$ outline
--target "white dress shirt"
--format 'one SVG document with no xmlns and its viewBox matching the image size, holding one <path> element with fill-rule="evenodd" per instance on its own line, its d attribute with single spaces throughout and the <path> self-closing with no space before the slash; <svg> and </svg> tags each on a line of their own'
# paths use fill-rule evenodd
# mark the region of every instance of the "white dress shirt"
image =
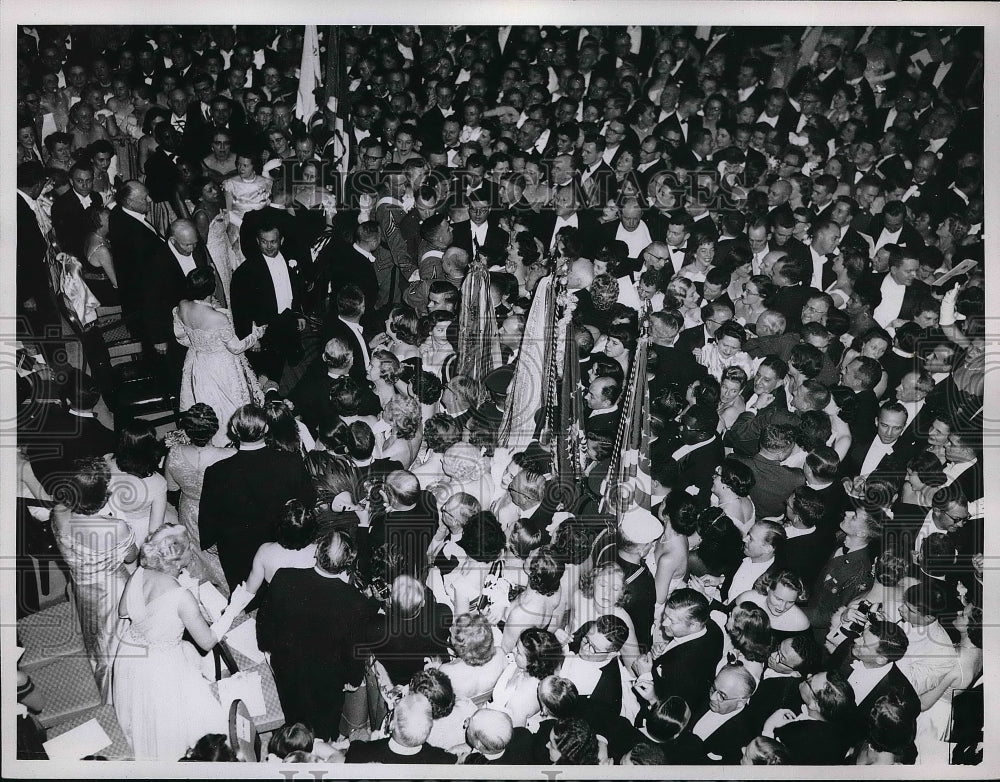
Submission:
<svg viewBox="0 0 1000 782">
<path fill-rule="evenodd" d="M 883 299 L 873 313 L 873 318 L 881 327 L 886 328 L 899 316 L 906 290 L 906 286 L 901 285 L 894 280 L 891 274 L 887 274 L 882 283 L 880 288 Z"/>
<path fill-rule="evenodd" d="M 884 457 L 894 451 L 895 442 L 888 444 L 885 443 L 876 435 L 866 455 L 861 467 L 859 474 L 866 477 L 874 471 Z"/>
<path fill-rule="evenodd" d="M 828 260 L 825 255 L 818 254 L 812 246 L 809 247 L 812 264 L 812 274 L 810 284 L 814 289 L 822 290 L 822 280 L 823 266 Z"/>
<path fill-rule="evenodd" d="M 274 289 L 278 315 L 291 308 L 293 297 L 289 272 L 286 261 L 279 252 L 274 258 L 263 256 L 271 277 Z"/>
<path fill-rule="evenodd" d="M 692 733 L 703 740 L 705 740 L 715 732 L 723 725 L 741 713 L 745 707 L 741 708 L 725 714 L 720 714 L 709 709 L 699 720 L 692 729 Z"/>
<path fill-rule="evenodd" d="M 855 700 L 858 704 L 865 699 L 885 677 L 891 670 L 892 664 L 888 663 L 884 665 L 869 668 L 859 661 L 855 661 L 852 665 L 852 669 L 847 681 L 852 685 L 855 695 Z"/>
<path fill-rule="evenodd" d="M 178 263 L 185 277 L 197 267 L 193 254 L 185 256 L 178 251 L 171 241 L 166 242 Z"/>
<path fill-rule="evenodd" d="M 560 229 L 567 226 L 579 229 L 579 221 L 577 213 L 575 212 L 567 217 L 557 217 L 554 225 L 553 232 L 549 246 L 549 249 L 554 249 L 556 246 L 556 238 Z"/>
<path fill-rule="evenodd" d="M 876 240 L 875 249 L 877 251 L 887 244 L 897 244 L 901 231 L 901 227 L 894 232 L 890 232 L 887 228 L 883 228 L 879 236 Z"/>
<path fill-rule="evenodd" d="M 752 589 L 756 581 L 774 562 L 774 557 L 759 563 L 752 562 L 749 557 L 745 557 L 733 577 L 726 601 L 728 603 L 737 596 Z"/>
</svg>

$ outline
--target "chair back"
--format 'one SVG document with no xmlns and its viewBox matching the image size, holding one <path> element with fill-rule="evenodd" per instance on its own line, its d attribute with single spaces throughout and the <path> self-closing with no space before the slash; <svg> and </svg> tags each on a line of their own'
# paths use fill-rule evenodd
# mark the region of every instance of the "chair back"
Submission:
<svg viewBox="0 0 1000 782">
<path fill-rule="evenodd" d="M 230 746 L 236 754 L 240 762 L 257 762 L 259 758 L 259 737 L 246 705 L 241 699 L 236 699 L 231 703 L 229 713 L 229 736 Z"/>
</svg>

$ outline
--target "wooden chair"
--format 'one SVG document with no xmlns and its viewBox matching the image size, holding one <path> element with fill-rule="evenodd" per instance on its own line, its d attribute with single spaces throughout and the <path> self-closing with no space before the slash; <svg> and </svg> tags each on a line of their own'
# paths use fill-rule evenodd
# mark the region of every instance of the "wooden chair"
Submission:
<svg viewBox="0 0 1000 782">
<path fill-rule="evenodd" d="M 257 762 L 259 758 L 260 743 L 258 734 L 245 703 L 238 698 L 231 703 L 229 711 L 229 739 L 231 747 L 241 762 Z"/>
</svg>

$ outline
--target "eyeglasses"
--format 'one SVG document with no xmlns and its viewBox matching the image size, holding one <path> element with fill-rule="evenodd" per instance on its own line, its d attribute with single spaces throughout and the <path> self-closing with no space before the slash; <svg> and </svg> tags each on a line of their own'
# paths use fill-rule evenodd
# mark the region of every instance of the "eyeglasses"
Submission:
<svg viewBox="0 0 1000 782">
<path fill-rule="evenodd" d="M 613 651 L 611 648 L 603 649 L 597 647 L 589 635 L 585 635 L 581 640 L 582 645 L 584 643 L 594 652 L 600 654 L 604 654 Z"/>
<path fill-rule="evenodd" d="M 713 684 L 710 690 L 710 695 L 715 695 L 723 702 L 731 700 L 737 700 L 744 696 L 729 696 L 720 690 Z"/>
<path fill-rule="evenodd" d="M 962 525 L 969 520 L 970 516 L 969 515 L 961 516 L 957 517 L 942 510 L 938 510 L 939 513 L 947 517 L 953 521 L 957 525 Z"/>
<path fill-rule="evenodd" d="M 644 256 L 648 259 L 654 260 L 662 262 L 666 262 L 671 259 L 668 257 L 655 255 L 651 252 L 647 252 Z"/>
<path fill-rule="evenodd" d="M 818 694 L 812 684 L 812 677 L 807 677 L 803 681 L 809 690 L 812 694 L 814 698 L 818 698 Z"/>
<path fill-rule="evenodd" d="M 363 156 L 364 160 L 369 161 L 380 161 L 384 159 L 384 155 L 380 156 L 375 156 L 367 154 Z"/>
</svg>

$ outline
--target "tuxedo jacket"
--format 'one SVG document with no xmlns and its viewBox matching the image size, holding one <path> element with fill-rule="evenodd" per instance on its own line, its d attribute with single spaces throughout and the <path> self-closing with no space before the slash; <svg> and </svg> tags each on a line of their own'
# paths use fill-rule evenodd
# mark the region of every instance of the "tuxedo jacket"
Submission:
<svg viewBox="0 0 1000 782">
<path fill-rule="evenodd" d="M 656 695 L 661 701 L 672 695 L 680 696 L 689 704 L 702 702 L 714 680 L 717 665 L 722 656 L 723 648 L 722 632 L 713 620 L 706 623 L 706 633 L 700 638 L 683 643 L 665 652 L 653 662 L 652 674 Z"/>
<path fill-rule="evenodd" d="M 813 85 L 818 89 L 826 104 L 829 105 L 837 89 L 845 84 L 843 73 L 839 68 L 835 68 L 824 80 L 820 81 L 818 68 L 811 66 L 805 66 L 797 71 L 790 81 L 787 88 L 788 94 L 794 97 L 799 95 L 806 87 Z"/>
<path fill-rule="evenodd" d="M 293 214 L 284 209 L 269 205 L 261 209 L 245 213 L 240 229 L 240 242 L 242 251 L 247 259 L 262 257 L 258 246 L 257 235 L 258 227 L 266 220 L 277 226 L 281 237 L 281 251 L 286 259 L 295 259 L 299 265 L 299 273 L 304 280 L 311 280 L 312 268 L 310 249 L 306 240 L 301 221 Z"/>
<path fill-rule="evenodd" d="M 952 64 L 950 69 L 944 77 L 937 89 L 939 93 L 943 93 L 950 101 L 960 97 L 972 71 L 964 64 L 955 59 Z M 921 73 L 918 83 L 919 87 L 933 88 L 933 81 L 942 64 L 941 62 L 934 62 L 927 65 Z"/>
<path fill-rule="evenodd" d="M 704 325 L 700 324 L 683 330 L 678 335 L 675 346 L 679 351 L 691 353 L 696 349 L 705 348 L 706 342 L 705 330 Z"/>
<path fill-rule="evenodd" d="M 676 346 L 670 347 L 650 342 L 649 355 L 651 360 L 648 369 L 654 374 L 649 387 L 654 391 L 661 389 L 669 383 L 676 383 L 681 389 L 685 389 L 696 379 L 703 377 L 707 374 L 707 369 L 696 361 L 692 353 Z"/>
<path fill-rule="evenodd" d="M 717 759 L 711 756 L 719 756 L 717 762 L 729 765 L 740 764 L 743 747 L 759 734 L 752 720 L 748 718 L 746 706 L 744 709 L 721 725 L 713 732 L 703 739 L 703 748 L 712 761 Z M 709 709 L 707 698 L 703 696 L 699 705 L 693 708 L 689 725 L 692 730 Z"/>
<path fill-rule="evenodd" d="M 721 438 L 717 434 L 712 441 L 681 457 L 677 462 L 684 486 L 697 486 L 699 490 L 699 496 L 707 497 L 713 481 L 715 469 L 721 462 L 724 457 L 724 450 Z"/>
<path fill-rule="evenodd" d="M 844 765 L 847 751 L 850 747 L 852 738 L 847 727 L 842 728 L 829 723 L 816 720 L 801 720 L 787 723 L 775 729 L 774 737 L 787 747 L 791 763 L 797 765 Z"/>
<path fill-rule="evenodd" d="M 24 447 L 33 472 L 47 492 L 52 495 L 56 486 L 72 473 L 73 462 L 81 458 L 103 456 L 114 451 L 116 443 L 115 433 L 103 425 L 95 417 L 71 415 L 60 404 L 41 404 L 38 430 L 29 437 L 19 436 L 19 445 Z"/>
<path fill-rule="evenodd" d="M 297 498 L 310 505 L 314 495 L 312 483 L 299 455 L 265 448 L 240 452 L 211 466 L 205 472 L 198 519 L 201 545 L 204 551 L 217 543 L 221 565 L 231 589 L 248 577 L 256 550 L 264 543 L 274 540 L 275 525 L 287 500 Z"/>
<path fill-rule="evenodd" d="M 752 729 L 756 731 L 754 735 L 760 734 L 767 719 L 776 711 L 780 709 L 789 709 L 797 713 L 801 708 L 802 703 L 798 688 L 802 680 L 798 675 L 763 677 L 750 699 L 744 711 L 747 721 Z"/>
<path fill-rule="evenodd" d="M 801 326 L 801 313 L 806 301 L 821 292 L 807 284 L 800 284 L 779 288 L 768 302 L 768 307 L 783 314 L 786 319 L 786 333 L 797 331 Z"/>
<path fill-rule="evenodd" d="M 51 210 L 52 224 L 57 239 L 62 250 L 75 256 L 86 264 L 84 248 L 85 237 L 93 230 L 91 226 L 84 207 L 74 190 L 70 189 L 53 200 Z M 91 205 L 99 207 L 103 204 L 100 194 L 91 192 L 86 199 Z"/>
<path fill-rule="evenodd" d="M 121 206 L 116 206 L 111 212 L 109 225 L 111 245 L 114 249 L 114 262 L 123 307 L 128 315 L 138 315 L 142 302 L 142 282 L 149 266 L 149 259 L 165 249 L 165 242 L 155 230 L 123 211 Z"/>
<path fill-rule="evenodd" d="M 900 230 L 900 235 L 898 239 L 895 243 L 899 246 L 911 251 L 917 251 L 924 247 L 924 242 L 919 233 L 908 222 L 904 222 Z M 884 217 L 880 214 L 873 217 L 869 225 L 869 230 L 868 234 L 871 238 L 873 242 L 877 242 L 884 228 Z"/>
<path fill-rule="evenodd" d="M 374 262 L 356 250 L 353 246 L 335 238 L 326 244 L 316 257 L 314 292 L 319 299 L 335 295 L 340 289 L 349 284 L 357 285 L 363 291 L 366 307 L 366 315 L 374 312 L 378 296 L 378 281 L 375 273 Z M 335 309 L 331 298 L 330 304 L 331 310 Z"/>
<path fill-rule="evenodd" d="M 782 554 L 783 564 L 802 576 L 804 582 L 808 582 L 812 575 L 817 572 L 826 564 L 836 545 L 834 536 L 830 526 L 817 522 L 814 531 L 788 539 L 783 545 Z"/>
<path fill-rule="evenodd" d="M 147 269 L 141 279 L 141 303 L 140 321 L 144 337 L 151 343 L 173 342 L 173 325 L 172 311 L 185 296 L 186 284 L 186 277 L 168 243 L 164 243 L 163 247 L 155 254 L 149 258 Z M 196 266 L 200 268 L 212 268 L 205 247 L 199 243 L 192 253 Z"/>
<path fill-rule="evenodd" d="M 585 170 L 580 173 L 581 186 L 586 199 L 586 207 L 599 212 L 607 202 L 615 197 L 618 190 L 618 186 L 614 171 L 607 163 L 601 161 L 593 173 L 585 177 Z"/>
<path fill-rule="evenodd" d="M 475 258 L 473 243 L 472 225 L 470 220 L 463 220 L 452 225 L 453 233 L 453 239 L 451 245 L 460 247 L 468 252 L 470 260 Z M 498 248 L 505 247 L 508 240 L 508 234 L 493 220 L 488 220 L 487 229 L 484 242 L 479 247 L 485 247 Z"/>
<path fill-rule="evenodd" d="M 879 176 L 884 180 L 889 180 L 902 183 L 909 179 L 911 170 L 908 166 L 908 162 L 904 156 L 899 153 L 894 153 L 880 160 L 876 164 L 875 169 Z"/>
<path fill-rule="evenodd" d="M 896 442 L 892 451 L 882 458 L 872 473 L 886 474 L 902 478 L 905 474 L 907 463 L 913 455 L 912 447 L 903 442 L 901 438 Z M 841 475 L 845 477 L 851 477 L 859 475 L 869 449 L 877 437 L 877 432 L 871 436 L 862 440 L 853 440 L 841 467 Z"/>
<path fill-rule="evenodd" d="M 254 323 L 258 325 L 272 324 L 278 320 L 277 301 L 273 281 L 263 256 L 259 252 L 255 255 L 248 255 L 247 259 L 233 273 L 230 290 L 232 311 L 235 331 L 238 337 L 243 338 L 249 334 Z M 291 309 L 295 310 L 299 306 L 301 285 L 299 271 L 288 263 L 296 259 L 285 256 L 293 296 Z M 269 329 L 264 339 L 274 338 Z"/>
<path fill-rule="evenodd" d="M 914 715 L 920 712 L 919 697 L 911 684 L 895 663 L 891 663 L 888 671 L 885 675 L 865 698 L 857 703 L 859 714 L 862 719 L 866 719 L 873 706 L 883 696 L 893 692 L 900 696 L 913 710 Z M 850 675 L 854 661 L 853 650 L 853 641 L 849 639 L 842 642 L 833 652 L 827 665 L 827 670 L 838 670 L 846 677 Z"/>
<path fill-rule="evenodd" d="M 353 363 L 349 375 L 364 389 L 368 388 L 367 372 L 368 368 L 368 362 L 365 356 L 365 349 L 355 331 L 346 323 L 337 316 L 332 316 L 324 329 L 324 340 L 336 337 L 342 339 L 352 351 Z M 365 334 L 363 327 L 361 332 Z"/>
<path fill-rule="evenodd" d="M 582 247 L 592 247 L 599 239 L 600 235 L 598 222 L 596 217 L 588 211 L 582 209 L 576 212 Z M 541 213 L 535 221 L 535 236 L 541 241 L 546 253 L 550 247 L 557 218 L 554 211 L 548 210 Z"/>
</svg>

